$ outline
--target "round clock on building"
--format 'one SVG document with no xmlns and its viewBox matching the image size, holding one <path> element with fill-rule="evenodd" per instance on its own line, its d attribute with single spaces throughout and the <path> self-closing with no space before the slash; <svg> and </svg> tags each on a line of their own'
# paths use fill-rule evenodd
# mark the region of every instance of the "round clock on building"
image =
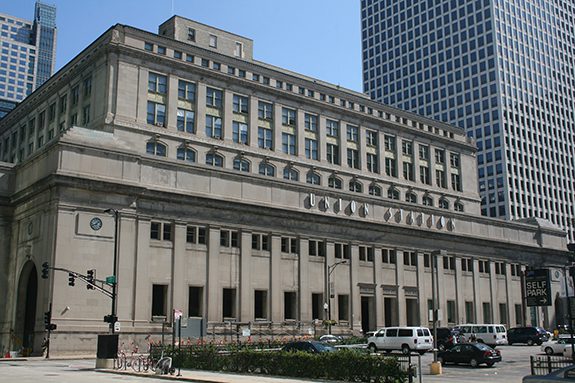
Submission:
<svg viewBox="0 0 575 383">
<path fill-rule="evenodd" d="M 97 217 L 95 217 L 90 220 L 90 227 L 95 231 L 96 231 L 100 230 L 103 224 L 101 219 Z"/>
</svg>

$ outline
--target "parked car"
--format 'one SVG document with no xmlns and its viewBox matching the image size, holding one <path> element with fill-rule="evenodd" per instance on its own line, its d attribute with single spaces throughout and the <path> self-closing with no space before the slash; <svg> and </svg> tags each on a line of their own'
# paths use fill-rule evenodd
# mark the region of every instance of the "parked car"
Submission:
<svg viewBox="0 0 575 383">
<path fill-rule="evenodd" d="M 572 344 L 566 344 L 564 347 L 563 352 L 563 356 L 567 358 L 572 359 L 573 355 L 573 351 L 574 345 Z"/>
<path fill-rule="evenodd" d="M 438 354 L 438 361 L 444 364 L 450 363 L 459 364 L 469 364 L 473 367 L 477 367 L 481 364 L 485 364 L 489 367 L 493 366 L 496 362 L 501 362 L 501 356 L 500 352 L 482 343 L 465 343 L 461 344 L 457 344 L 450 349 L 445 351 L 440 351 Z"/>
<path fill-rule="evenodd" d="M 558 339 L 552 340 L 545 342 L 541 345 L 541 351 L 546 353 L 547 355 L 562 354 L 564 350 L 566 345 L 571 345 L 572 341 L 569 335 L 565 336 L 566 335 L 561 335 Z"/>
<path fill-rule="evenodd" d="M 449 349 L 458 343 L 458 338 L 457 333 L 450 328 L 446 327 L 438 327 L 437 330 L 437 346 L 440 351 L 443 351 Z"/>
<path fill-rule="evenodd" d="M 290 342 L 286 344 L 282 347 L 282 351 L 291 352 L 303 351 L 305 352 L 314 353 L 333 352 L 338 350 L 335 347 L 318 341 L 293 341 L 295 342 Z"/>
<path fill-rule="evenodd" d="M 559 382 L 564 382 L 566 383 L 571 382 L 575 382 L 575 365 L 560 369 L 551 373 L 547 375 L 539 376 L 532 375 L 523 377 L 522 382 L 525 383 L 536 383 Z"/>
<path fill-rule="evenodd" d="M 540 345 L 544 342 L 548 341 L 549 338 L 547 334 L 547 331 L 539 327 L 515 327 L 507 330 L 507 334 L 508 344 L 510 345 L 518 343 L 524 343 L 530 346 L 535 344 Z"/>
<path fill-rule="evenodd" d="M 505 326 L 501 324 L 464 324 L 456 327 L 453 329 L 459 332 L 461 336 L 468 340 L 475 339 L 479 342 L 484 343 L 492 347 L 499 345 L 507 344 L 507 332 Z"/>
<path fill-rule="evenodd" d="M 335 335 L 331 334 L 325 334 L 327 335 L 322 335 L 319 339 L 320 342 L 327 343 L 338 343 L 343 341 L 343 338 L 340 336 Z"/>
<path fill-rule="evenodd" d="M 372 353 L 381 350 L 388 352 L 395 350 L 401 350 L 403 354 L 409 354 L 412 350 L 423 354 L 427 351 L 433 348 L 433 338 L 428 328 L 422 327 L 389 327 L 377 331 L 372 337 L 368 338 L 368 347 Z"/>
</svg>

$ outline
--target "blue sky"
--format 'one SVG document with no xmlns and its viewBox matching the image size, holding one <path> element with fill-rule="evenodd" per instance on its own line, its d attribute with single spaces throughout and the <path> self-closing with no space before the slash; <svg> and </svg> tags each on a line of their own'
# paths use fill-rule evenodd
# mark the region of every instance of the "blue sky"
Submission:
<svg viewBox="0 0 575 383">
<path fill-rule="evenodd" d="M 56 69 L 59 69 L 112 25 L 120 23 L 155 32 L 158 26 L 172 15 L 176 14 L 247 37 L 254 40 L 254 57 L 258 60 L 357 91 L 362 91 L 361 74 L 360 8 L 358 0 L 205 0 L 45 0 L 46 4 L 56 4 L 58 33 Z M 0 12 L 29 20 L 33 19 L 35 0 L 0 0 Z"/>
</svg>

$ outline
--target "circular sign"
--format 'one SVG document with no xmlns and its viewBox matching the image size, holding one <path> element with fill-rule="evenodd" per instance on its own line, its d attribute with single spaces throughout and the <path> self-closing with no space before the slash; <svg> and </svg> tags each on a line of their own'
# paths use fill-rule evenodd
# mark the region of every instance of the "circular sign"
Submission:
<svg viewBox="0 0 575 383">
<path fill-rule="evenodd" d="M 97 217 L 95 217 L 91 219 L 90 223 L 90 227 L 95 231 L 96 231 L 100 230 L 103 224 L 101 219 Z"/>
</svg>

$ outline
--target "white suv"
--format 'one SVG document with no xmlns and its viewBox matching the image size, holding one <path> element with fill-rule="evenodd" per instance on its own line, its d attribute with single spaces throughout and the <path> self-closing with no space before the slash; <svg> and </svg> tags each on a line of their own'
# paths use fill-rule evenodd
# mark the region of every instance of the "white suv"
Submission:
<svg viewBox="0 0 575 383">
<path fill-rule="evenodd" d="M 433 348 L 433 338 L 428 328 L 422 327 L 389 327 L 377 331 L 373 336 L 368 338 L 368 348 L 373 352 L 380 350 L 387 352 L 394 350 L 401 350 L 403 354 L 409 354 L 412 350 L 423 354 L 427 351 Z"/>
</svg>

